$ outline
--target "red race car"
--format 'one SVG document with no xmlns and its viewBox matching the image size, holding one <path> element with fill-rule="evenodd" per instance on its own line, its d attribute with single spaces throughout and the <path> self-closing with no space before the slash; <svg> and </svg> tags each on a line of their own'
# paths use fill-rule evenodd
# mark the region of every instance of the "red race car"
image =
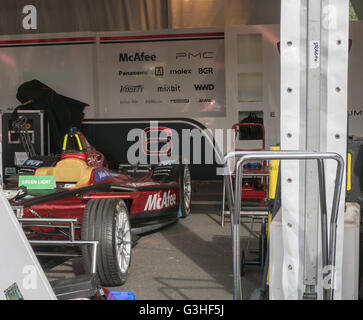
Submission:
<svg viewBox="0 0 363 320">
<path fill-rule="evenodd" d="M 146 232 L 174 222 L 179 218 L 188 216 L 190 212 L 191 192 L 191 179 L 188 165 L 178 165 L 170 162 L 153 166 L 137 167 L 126 166 L 123 171 L 117 172 L 109 170 L 104 156 L 90 145 L 81 132 L 72 129 L 64 138 L 61 158 L 54 166 L 44 167 L 41 160 L 29 160 L 23 165 L 33 168 L 32 173 L 36 176 L 54 176 L 56 187 L 52 190 L 27 190 L 26 196 L 14 198 L 11 203 L 32 244 L 40 244 L 42 240 L 49 244 L 75 244 L 88 241 L 99 241 L 96 260 L 96 270 L 103 286 L 117 286 L 125 283 L 130 263 L 132 234 Z M 91 271 L 92 253 L 89 247 L 80 245 L 83 264 L 86 271 Z"/>
</svg>

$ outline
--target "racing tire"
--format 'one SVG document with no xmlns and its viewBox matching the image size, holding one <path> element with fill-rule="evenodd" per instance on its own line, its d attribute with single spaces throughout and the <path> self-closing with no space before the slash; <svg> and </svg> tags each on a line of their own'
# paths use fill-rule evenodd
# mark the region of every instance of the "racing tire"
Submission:
<svg viewBox="0 0 363 320">
<path fill-rule="evenodd" d="M 181 168 L 179 177 L 180 191 L 180 200 L 181 218 L 185 218 L 190 215 L 191 207 L 191 200 L 192 192 L 191 177 L 190 172 L 189 165 L 182 165 Z"/>
<path fill-rule="evenodd" d="M 128 272 L 131 261 L 131 231 L 128 208 L 123 200 L 117 199 L 93 199 L 88 202 L 85 208 L 82 221 L 81 240 L 99 241 L 97 252 L 96 268 L 100 281 L 103 286 L 120 286 L 126 282 Z M 82 260 L 85 271 L 90 273 L 92 255 L 90 246 L 82 246 Z"/>
</svg>

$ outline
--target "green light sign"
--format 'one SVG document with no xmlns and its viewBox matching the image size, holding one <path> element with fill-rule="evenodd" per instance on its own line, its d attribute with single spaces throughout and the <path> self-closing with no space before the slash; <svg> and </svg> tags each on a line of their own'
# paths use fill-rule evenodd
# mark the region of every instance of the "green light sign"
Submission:
<svg viewBox="0 0 363 320">
<path fill-rule="evenodd" d="M 56 185 L 55 181 L 54 176 L 40 176 L 26 175 L 23 175 L 19 176 L 19 181 L 18 186 L 25 186 L 27 189 L 32 190 L 47 190 L 54 189 Z"/>
</svg>

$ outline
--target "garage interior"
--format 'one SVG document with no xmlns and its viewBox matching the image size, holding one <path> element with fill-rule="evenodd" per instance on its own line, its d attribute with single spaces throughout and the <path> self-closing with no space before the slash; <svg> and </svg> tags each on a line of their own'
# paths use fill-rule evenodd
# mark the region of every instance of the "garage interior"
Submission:
<svg viewBox="0 0 363 320">
<path fill-rule="evenodd" d="M 0 9 L 0 79 L 1 143 L 0 248 L 3 257 L 0 266 L 0 300 L 112 299 L 129 300 L 363 300 L 362 235 L 363 161 L 362 51 L 363 3 L 359 0 L 138 0 L 34 0 L 31 5 L 25 0 L 3 0 Z M 38 280 L 36 288 L 32 286 L 33 276 Z"/>
</svg>

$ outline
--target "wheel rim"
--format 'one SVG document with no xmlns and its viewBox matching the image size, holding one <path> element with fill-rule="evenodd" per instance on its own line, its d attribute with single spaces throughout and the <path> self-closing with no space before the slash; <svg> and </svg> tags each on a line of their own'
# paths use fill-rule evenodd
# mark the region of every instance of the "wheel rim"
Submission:
<svg viewBox="0 0 363 320">
<path fill-rule="evenodd" d="M 115 243 L 117 262 L 119 268 L 122 273 L 126 273 L 129 267 L 131 254 L 131 231 L 127 211 L 125 207 L 118 205 L 117 206 L 116 218 L 115 239 Z"/>
<path fill-rule="evenodd" d="M 191 198 L 191 181 L 190 172 L 188 168 L 189 167 L 185 167 L 184 172 L 184 180 L 183 178 L 184 184 L 183 188 L 184 192 L 184 205 L 187 210 L 189 210 L 190 206 Z"/>
</svg>

